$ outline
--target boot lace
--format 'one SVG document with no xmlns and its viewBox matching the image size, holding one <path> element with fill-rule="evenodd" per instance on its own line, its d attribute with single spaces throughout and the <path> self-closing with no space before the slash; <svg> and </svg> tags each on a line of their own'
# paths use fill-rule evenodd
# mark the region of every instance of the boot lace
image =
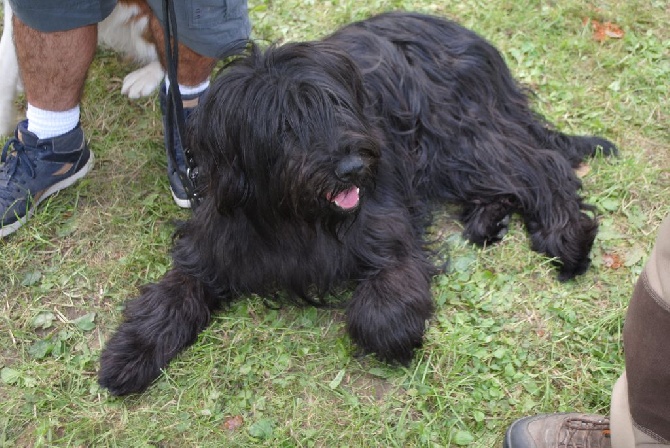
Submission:
<svg viewBox="0 0 670 448">
<path fill-rule="evenodd" d="M 16 199 L 12 194 L 11 188 L 7 188 L 15 175 L 20 168 L 27 170 L 31 178 L 35 178 L 36 174 L 35 170 L 36 166 L 28 154 L 24 145 L 15 137 L 7 141 L 4 146 L 0 158 L 0 193 L 0 203 L 6 203 L 7 201 L 14 202 Z M 10 147 L 14 149 L 10 153 Z"/>
<path fill-rule="evenodd" d="M 610 437 L 609 423 L 609 419 L 599 419 L 584 417 L 578 418 L 571 418 L 566 421 L 564 425 L 566 432 L 562 432 L 561 439 L 558 446 L 562 448 L 598 448 L 602 446 L 603 439 Z"/>
</svg>

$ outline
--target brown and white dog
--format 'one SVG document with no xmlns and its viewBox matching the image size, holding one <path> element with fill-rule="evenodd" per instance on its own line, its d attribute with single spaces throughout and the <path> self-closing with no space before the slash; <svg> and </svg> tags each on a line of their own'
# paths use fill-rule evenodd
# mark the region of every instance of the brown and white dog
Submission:
<svg viewBox="0 0 670 448">
<path fill-rule="evenodd" d="M 160 63 L 156 48 L 152 41 L 148 39 L 148 32 L 151 10 L 144 0 L 119 0 L 111 15 L 98 25 L 98 45 L 110 48 L 122 54 L 142 67 L 124 77 L 121 92 L 131 98 L 137 98 L 151 94 L 160 83 L 164 76 L 164 71 Z M 4 0 L 4 19 L 3 32 L 0 41 L 0 71 L 3 75 L 0 80 L 0 135 L 7 135 L 14 131 L 17 115 L 14 103 L 17 94 L 22 88 L 17 58 L 12 37 L 12 12 L 9 2 Z"/>
</svg>

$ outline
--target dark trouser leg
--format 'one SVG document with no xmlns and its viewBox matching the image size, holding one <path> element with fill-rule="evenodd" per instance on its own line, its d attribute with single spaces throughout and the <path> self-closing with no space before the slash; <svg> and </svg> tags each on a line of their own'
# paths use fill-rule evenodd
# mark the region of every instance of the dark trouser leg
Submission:
<svg viewBox="0 0 670 448">
<path fill-rule="evenodd" d="M 635 446 L 640 447 L 670 447 L 670 216 L 668 216 L 660 227 L 658 237 L 645 268 L 636 285 L 626 317 L 624 331 L 624 338 L 626 369 L 614 388 L 612 404 L 612 440 L 614 448 Z"/>
</svg>

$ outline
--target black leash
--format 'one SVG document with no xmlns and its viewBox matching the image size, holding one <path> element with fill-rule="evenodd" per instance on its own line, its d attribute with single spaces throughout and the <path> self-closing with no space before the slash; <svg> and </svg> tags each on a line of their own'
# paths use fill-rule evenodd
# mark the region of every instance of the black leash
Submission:
<svg viewBox="0 0 670 448">
<path fill-rule="evenodd" d="M 179 90 L 177 77 L 178 47 L 176 17 L 172 0 L 163 0 L 163 26 L 165 45 L 166 70 L 170 86 L 166 92 L 166 124 L 165 129 L 167 140 L 167 152 L 174 166 L 178 167 L 176 157 L 175 136 L 174 129 L 182 145 L 187 169 L 186 174 L 177 168 L 178 174 L 193 210 L 200 204 L 201 198 L 196 188 L 198 169 L 191 149 L 186 146 L 184 138 L 186 130 L 181 94 Z"/>
</svg>

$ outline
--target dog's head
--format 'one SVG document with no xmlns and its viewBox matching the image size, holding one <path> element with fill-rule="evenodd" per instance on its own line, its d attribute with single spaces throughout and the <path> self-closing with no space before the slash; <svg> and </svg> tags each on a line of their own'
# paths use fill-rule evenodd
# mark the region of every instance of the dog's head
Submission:
<svg viewBox="0 0 670 448">
<path fill-rule="evenodd" d="M 297 219 L 311 221 L 353 214 L 374 186 L 374 181 L 381 144 L 381 133 L 365 115 L 367 99 L 359 71 L 347 54 L 321 41 L 272 46 L 264 51 L 251 44 L 249 54 L 230 63 L 213 82 L 208 95 L 193 118 L 190 143 L 204 172 L 205 192 L 215 200 L 220 212 L 226 214 L 241 208 L 260 220 Z"/>
</svg>

